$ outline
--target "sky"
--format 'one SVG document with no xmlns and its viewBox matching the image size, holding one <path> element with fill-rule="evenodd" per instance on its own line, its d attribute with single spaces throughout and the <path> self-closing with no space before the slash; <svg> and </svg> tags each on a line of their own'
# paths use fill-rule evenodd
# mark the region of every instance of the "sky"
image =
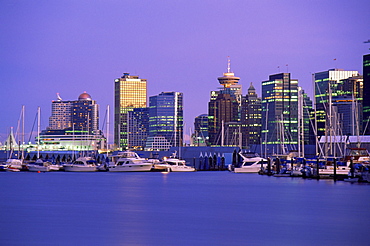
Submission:
<svg viewBox="0 0 370 246">
<path fill-rule="evenodd" d="M 0 0 L 0 142 L 4 142 L 11 126 L 16 131 L 22 108 L 25 104 L 25 140 L 35 141 L 30 137 L 38 107 L 41 107 L 41 129 L 46 129 L 51 112 L 51 104 L 58 92 L 63 100 L 76 100 L 85 90 L 100 106 L 100 128 L 106 129 L 104 122 L 107 105 L 113 110 L 114 80 L 126 72 L 147 80 L 148 97 L 167 91 L 177 91 L 184 93 L 185 132 L 188 136 L 193 126 L 195 117 L 208 112 L 210 92 L 220 87 L 217 78 L 227 71 L 227 56 L 231 59 L 231 69 L 240 80 L 245 95 L 251 81 L 261 97 L 261 82 L 267 80 L 270 75 L 287 71 L 312 98 L 312 74 L 334 68 L 362 71 L 362 55 L 370 53 L 370 44 L 363 42 L 370 39 L 370 0 L 312 0 L 308 1 L 290 0 L 159 0 L 155 1 L 127 0 L 34 0 Z M 113 113 L 109 120 L 113 123 Z"/>
</svg>

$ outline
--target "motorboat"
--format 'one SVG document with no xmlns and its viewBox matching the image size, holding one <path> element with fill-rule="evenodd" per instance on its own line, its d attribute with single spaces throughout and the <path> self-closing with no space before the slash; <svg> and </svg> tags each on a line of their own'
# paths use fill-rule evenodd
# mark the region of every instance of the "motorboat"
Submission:
<svg viewBox="0 0 370 246">
<path fill-rule="evenodd" d="M 23 163 L 21 159 L 7 159 L 4 163 L 3 165 L 5 170 L 12 169 L 12 170 L 16 169 L 20 170 L 24 167 L 22 165 Z"/>
<path fill-rule="evenodd" d="M 92 157 L 80 157 L 75 160 L 75 161 L 71 163 L 63 164 L 64 170 L 64 171 L 71 172 L 92 172 L 97 171 L 97 167 L 96 162 Z"/>
<path fill-rule="evenodd" d="M 40 159 L 38 159 L 33 163 L 31 163 L 27 164 L 28 170 L 32 172 L 39 172 L 54 171 L 58 171 L 60 168 L 60 166 L 49 161 L 44 161 Z"/>
<path fill-rule="evenodd" d="M 146 159 L 139 157 L 137 153 L 132 151 L 123 151 L 125 152 L 121 152 L 116 156 L 111 156 L 112 162 L 109 162 L 108 167 L 108 171 L 113 172 L 129 172 L 146 171 L 150 171 L 152 168 L 153 164 L 147 161 Z"/>
<path fill-rule="evenodd" d="M 265 170 L 267 167 L 267 161 L 268 160 L 261 157 L 256 153 L 248 152 L 246 153 L 239 153 L 243 160 L 242 165 L 239 167 L 235 167 L 231 165 L 228 166 L 229 171 L 232 171 L 236 173 L 258 173 L 261 169 L 262 166 Z"/>
<path fill-rule="evenodd" d="M 171 165 L 162 161 L 158 159 L 148 159 L 148 162 L 152 163 L 152 167 L 151 171 L 158 172 L 166 172 L 170 171 Z"/>
<path fill-rule="evenodd" d="M 173 172 L 191 172 L 196 171 L 194 167 L 188 166 L 186 164 L 185 160 L 180 159 L 173 157 L 169 157 L 171 158 L 164 158 L 163 164 L 167 164 L 168 165 L 168 169 L 166 170 Z"/>
</svg>

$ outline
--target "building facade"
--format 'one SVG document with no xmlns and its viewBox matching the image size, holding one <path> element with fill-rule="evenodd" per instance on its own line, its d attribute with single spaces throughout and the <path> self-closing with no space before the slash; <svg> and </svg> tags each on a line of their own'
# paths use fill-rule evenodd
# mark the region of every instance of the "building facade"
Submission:
<svg viewBox="0 0 370 246">
<path fill-rule="evenodd" d="M 125 149 L 128 148 L 128 112 L 133 110 L 135 108 L 143 108 L 147 107 L 147 79 L 140 79 L 139 76 L 133 76 L 128 73 L 124 73 L 122 77 L 115 79 L 114 94 L 114 142 L 117 147 Z"/>
<path fill-rule="evenodd" d="M 363 56 L 363 129 L 365 133 L 365 135 L 370 135 L 370 123 L 369 125 L 370 119 L 370 54 L 368 54 Z"/>
<path fill-rule="evenodd" d="M 280 73 L 278 74 L 270 75 L 268 81 L 263 81 L 262 85 L 262 143 L 265 145 L 276 145 L 274 152 L 280 154 L 286 153 L 290 146 L 298 144 L 298 80 L 291 78 L 291 73 Z"/>
<path fill-rule="evenodd" d="M 243 135 L 243 139 L 242 146 L 244 146 L 248 149 L 253 145 L 261 144 L 262 119 L 262 109 L 261 98 L 258 98 L 256 91 L 252 83 L 251 82 L 248 92 L 244 98 L 241 105 L 241 122 Z"/>
<path fill-rule="evenodd" d="M 183 140 L 183 94 L 179 92 L 163 92 L 156 96 L 151 96 L 149 99 L 149 131 L 148 136 L 152 140 L 156 137 L 162 137 L 166 139 L 170 146 L 174 147 L 178 146 L 182 146 Z"/>
<path fill-rule="evenodd" d="M 196 117 L 195 116 L 194 125 L 194 133 L 192 136 L 192 146 L 207 146 L 209 141 L 208 128 L 208 114 L 202 114 Z"/>
<path fill-rule="evenodd" d="M 336 127 L 337 122 L 334 118 L 340 119 L 335 114 L 332 107 L 333 98 L 339 95 L 343 95 L 342 88 L 342 84 L 341 80 L 344 80 L 354 76 L 358 76 L 358 71 L 346 71 L 342 69 L 330 69 L 330 70 L 317 73 L 314 74 L 315 100 L 316 123 L 317 135 L 319 137 L 323 136 L 336 135 L 341 135 L 340 128 Z"/>
<path fill-rule="evenodd" d="M 131 111 L 128 112 L 128 147 L 129 149 L 140 150 L 144 150 L 146 142 L 148 137 L 149 121 L 149 108 L 136 108 Z"/>
</svg>

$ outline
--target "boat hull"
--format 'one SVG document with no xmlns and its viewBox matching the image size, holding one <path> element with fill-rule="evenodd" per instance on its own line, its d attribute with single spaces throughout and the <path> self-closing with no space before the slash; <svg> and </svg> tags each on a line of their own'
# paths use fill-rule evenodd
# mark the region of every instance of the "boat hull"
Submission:
<svg viewBox="0 0 370 246">
<path fill-rule="evenodd" d="M 65 165 L 64 167 L 64 171 L 69 172 L 93 172 L 97 171 L 97 168 L 94 166 L 69 166 Z"/>
<path fill-rule="evenodd" d="M 113 172 L 131 172 L 150 171 L 152 168 L 152 164 L 141 164 L 135 165 L 132 164 L 128 165 L 118 165 L 110 166 L 108 167 L 108 171 Z"/>
</svg>

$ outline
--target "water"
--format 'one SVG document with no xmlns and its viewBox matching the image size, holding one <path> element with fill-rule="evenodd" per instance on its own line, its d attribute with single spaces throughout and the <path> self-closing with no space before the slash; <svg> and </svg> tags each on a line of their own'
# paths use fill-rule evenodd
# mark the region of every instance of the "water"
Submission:
<svg viewBox="0 0 370 246">
<path fill-rule="evenodd" d="M 368 234 L 370 226 L 370 184 L 353 184 L 328 180 L 306 180 L 299 178 L 281 178 L 262 176 L 255 174 L 237 174 L 226 172 L 164 173 L 72 173 L 65 172 L 43 173 L 0 173 L 0 232 L 0 245 L 370 245 Z"/>
</svg>

